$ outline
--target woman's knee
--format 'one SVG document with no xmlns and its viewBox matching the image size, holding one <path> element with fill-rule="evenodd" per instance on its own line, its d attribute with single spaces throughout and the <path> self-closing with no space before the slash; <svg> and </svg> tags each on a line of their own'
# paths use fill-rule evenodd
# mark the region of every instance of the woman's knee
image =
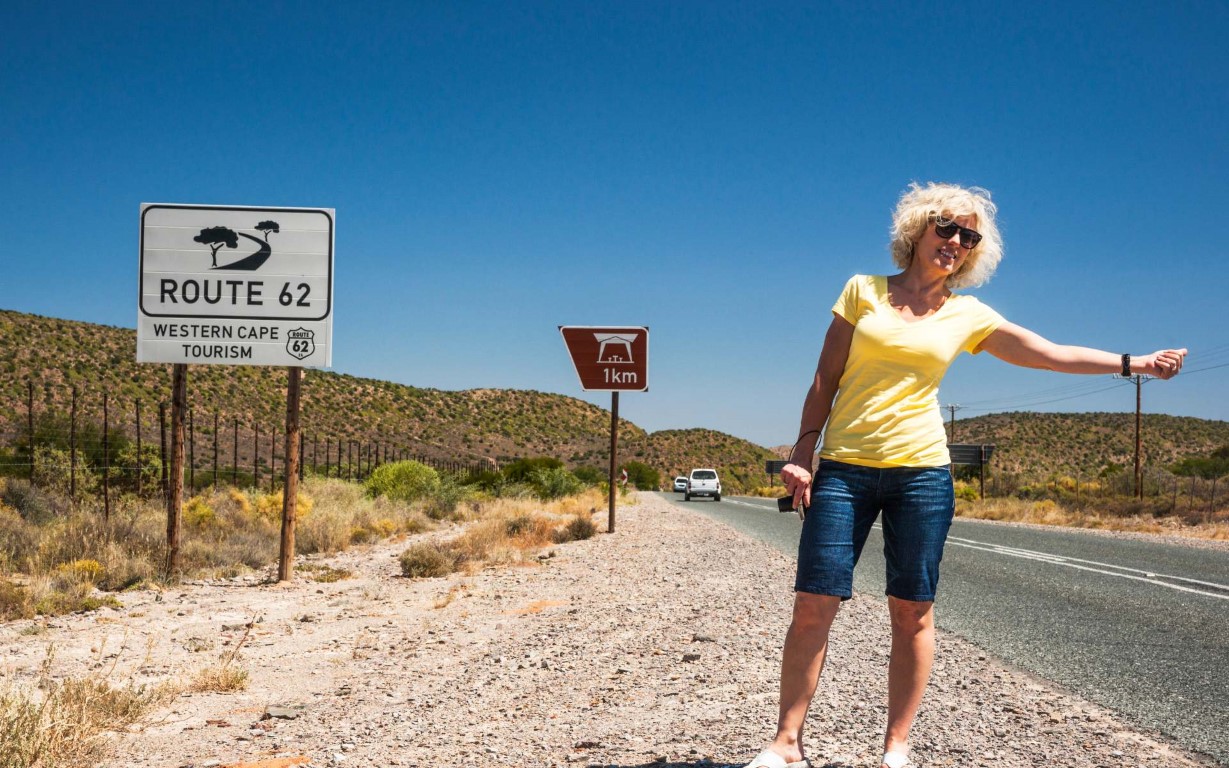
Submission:
<svg viewBox="0 0 1229 768">
<path fill-rule="evenodd" d="M 826 627 L 831 625 L 840 606 L 841 600 L 840 596 L 822 595 L 796 591 L 793 612 L 793 625 L 800 627 Z"/>
<path fill-rule="evenodd" d="M 915 634 L 932 629 L 934 625 L 933 612 L 933 601 L 911 601 L 889 596 L 888 601 L 892 630 L 893 634 Z"/>
</svg>

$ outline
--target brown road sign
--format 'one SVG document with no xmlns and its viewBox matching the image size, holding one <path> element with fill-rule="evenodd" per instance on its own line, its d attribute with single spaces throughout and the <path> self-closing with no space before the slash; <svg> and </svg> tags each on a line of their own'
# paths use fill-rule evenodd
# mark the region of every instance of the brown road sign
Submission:
<svg viewBox="0 0 1229 768">
<path fill-rule="evenodd" d="M 560 326 L 560 330 L 577 372 L 583 391 L 648 391 L 648 327 L 636 327 Z"/>
</svg>

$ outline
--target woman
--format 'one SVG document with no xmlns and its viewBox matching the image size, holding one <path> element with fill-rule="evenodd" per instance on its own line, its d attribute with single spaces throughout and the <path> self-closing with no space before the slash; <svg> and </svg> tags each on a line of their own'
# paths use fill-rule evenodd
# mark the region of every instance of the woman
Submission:
<svg viewBox="0 0 1229 768">
<path fill-rule="evenodd" d="M 909 187 L 894 212 L 891 252 L 900 273 L 890 276 L 854 276 L 835 303 L 814 379 L 803 406 L 799 439 L 781 476 L 798 509 L 804 510 L 792 622 L 786 636 L 781 671 L 779 720 L 775 739 L 746 768 L 804 768 L 801 731 L 822 670 L 829 630 L 841 603 L 852 596 L 852 572 L 873 522 L 882 510 L 892 644 L 888 675 L 888 718 L 881 768 L 900 768 L 907 763 L 907 739 L 929 676 L 934 652 L 933 604 L 943 546 L 954 512 L 954 496 L 937 386 L 959 352 L 987 352 L 1017 366 L 1087 374 L 1133 373 L 1167 379 L 1179 373 L 1187 350 L 1163 350 L 1139 357 L 1057 344 L 1008 321 L 973 297 L 952 292 L 988 281 L 1003 254 L 993 204 L 986 190 L 934 183 Z M 813 477 L 811 461 L 821 430 L 820 465 Z"/>
</svg>

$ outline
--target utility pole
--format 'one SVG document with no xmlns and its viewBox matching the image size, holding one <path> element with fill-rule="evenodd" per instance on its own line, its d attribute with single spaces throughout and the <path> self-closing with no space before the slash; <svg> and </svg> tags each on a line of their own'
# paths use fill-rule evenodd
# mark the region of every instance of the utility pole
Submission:
<svg viewBox="0 0 1229 768">
<path fill-rule="evenodd" d="M 1142 464 L 1142 443 L 1141 428 L 1142 396 L 1142 384 L 1153 377 L 1141 374 L 1124 377 L 1118 374 L 1116 377 L 1130 380 L 1134 382 L 1136 390 L 1135 430 L 1134 469 L 1134 496 L 1139 499 L 1143 499 Z"/>
<path fill-rule="evenodd" d="M 955 441 L 955 436 L 954 432 L 955 428 L 955 413 L 963 407 L 957 404 L 956 404 L 950 404 L 945 406 L 950 412 L 950 424 L 948 442 L 953 444 Z"/>
</svg>

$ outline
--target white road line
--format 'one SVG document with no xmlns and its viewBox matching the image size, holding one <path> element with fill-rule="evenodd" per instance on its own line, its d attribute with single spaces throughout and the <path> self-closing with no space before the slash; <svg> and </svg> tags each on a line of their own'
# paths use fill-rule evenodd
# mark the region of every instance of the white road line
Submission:
<svg viewBox="0 0 1229 768">
<path fill-rule="evenodd" d="M 1095 561 L 1056 555 L 1048 553 L 982 542 L 949 535 L 948 541 L 955 545 L 986 552 L 1048 563 L 1055 565 L 1143 582 L 1176 590 L 1198 594 L 1229 601 L 1229 585 L 1162 574 Z M 1225 591 L 1221 593 L 1211 592 L 1161 581 L 1162 579 L 1200 585 Z"/>
<path fill-rule="evenodd" d="M 1229 585 L 1164 574 L 1091 560 L 1063 556 L 1037 551 L 985 542 L 949 535 L 947 541 L 955 545 L 986 552 L 1053 564 L 1075 569 L 1144 582 L 1180 591 L 1212 597 L 1218 599 L 1229 600 Z M 726 502 L 765 511 L 772 510 L 769 506 L 725 498 Z M 1167 581 L 1176 581 L 1223 591 L 1221 594 L 1171 583 Z M 881 530 L 883 525 L 876 523 L 874 527 Z"/>
<path fill-rule="evenodd" d="M 759 504 L 748 502 L 740 501 L 728 498 L 723 499 L 723 502 L 748 507 L 760 510 L 771 510 L 774 508 L 766 504 Z"/>
</svg>

